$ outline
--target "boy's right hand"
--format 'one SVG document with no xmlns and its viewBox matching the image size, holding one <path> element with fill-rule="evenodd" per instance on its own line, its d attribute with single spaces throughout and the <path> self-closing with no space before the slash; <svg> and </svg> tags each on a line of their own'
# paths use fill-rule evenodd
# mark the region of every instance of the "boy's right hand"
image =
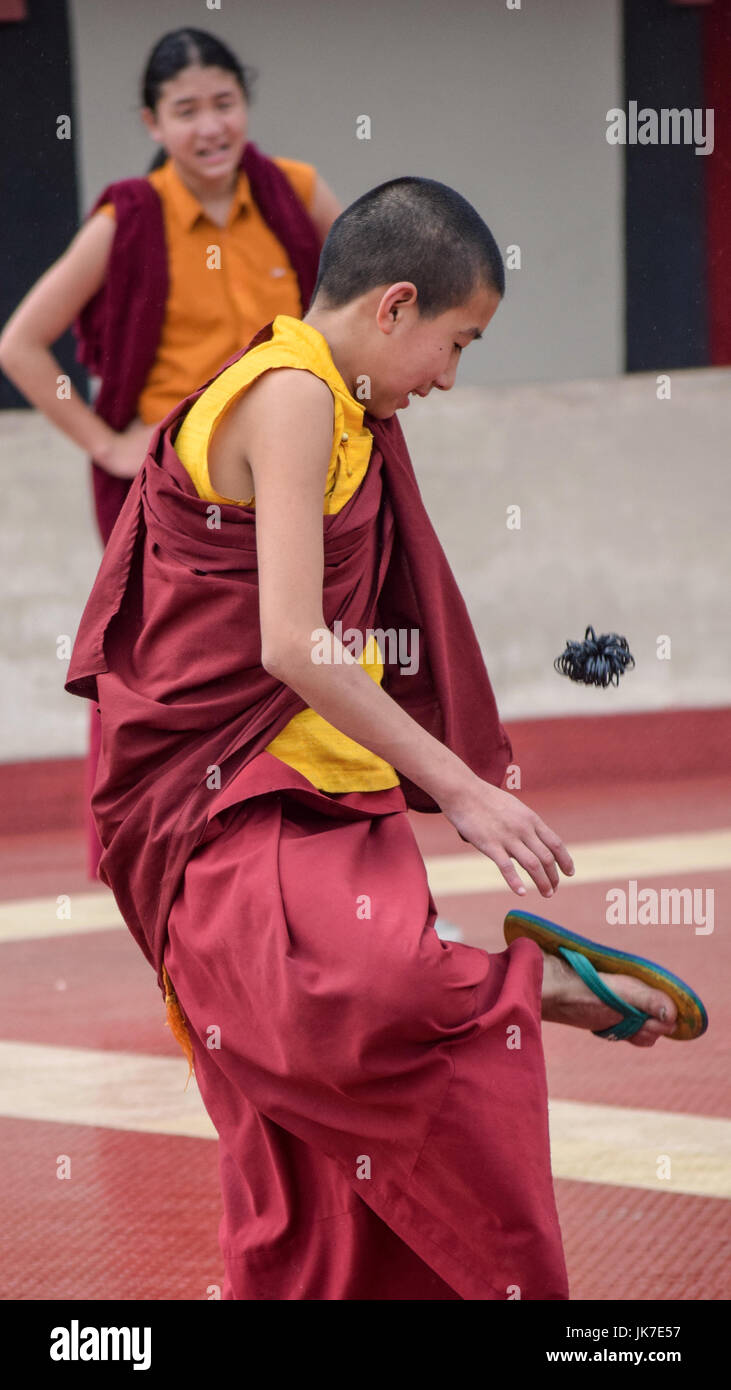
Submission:
<svg viewBox="0 0 731 1390">
<path fill-rule="evenodd" d="M 509 887 L 518 894 L 524 895 L 526 890 L 515 868 L 514 859 L 528 872 L 543 896 L 549 897 L 559 886 L 559 867 L 568 877 L 576 871 L 568 851 L 558 835 L 547 826 L 536 813 L 513 796 L 474 775 L 472 780 L 452 798 L 440 803 L 442 810 L 463 838 L 495 862 Z"/>
<path fill-rule="evenodd" d="M 108 447 L 95 460 L 101 467 L 114 476 L 125 478 L 134 478 L 139 470 L 146 455 L 148 446 L 156 425 L 146 425 L 137 417 L 130 422 L 125 430 L 114 435 Z"/>
</svg>

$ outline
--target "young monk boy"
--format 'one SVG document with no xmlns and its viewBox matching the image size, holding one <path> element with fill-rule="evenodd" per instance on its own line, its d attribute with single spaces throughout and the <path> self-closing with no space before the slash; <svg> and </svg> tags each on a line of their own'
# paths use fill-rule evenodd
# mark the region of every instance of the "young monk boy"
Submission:
<svg viewBox="0 0 731 1390">
<path fill-rule="evenodd" d="M 546 953 L 514 917 L 516 937 L 502 954 L 442 941 L 434 930 L 436 911 L 406 809 L 442 810 L 465 840 L 496 862 L 513 891 L 524 894 L 516 863 L 548 898 L 574 865 L 558 834 L 500 785 L 512 755 L 467 610 L 425 510 L 396 417 L 412 397 L 453 387 L 461 352 L 484 334 L 504 295 L 504 269 L 494 238 L 474 208 L 452 189 L 429 179 L 403 177 L 373 188 L 337 218 L 324 245 L 312 306 L 303 321 L 279 315 L 207 385 L 163 420 L 110 539 L 76 639 L 66 689 L 98 701 L 103 748 L 93 804 L 104 852 L 100 869 L 165 992 L 171 1023 L 192 1057 L 202 1097 L 220 1137 L 224 1298 L 257 1300 L 567 1299 L 568 1288 L 550 1169 L 541 1017 L 607 1032 L 621 1016 L 640 1047 L 674 1031 L 678 1009 L 667 993 L 613 969 L 618 993 L 599 998 L 560 955 Z"/>
</svg>

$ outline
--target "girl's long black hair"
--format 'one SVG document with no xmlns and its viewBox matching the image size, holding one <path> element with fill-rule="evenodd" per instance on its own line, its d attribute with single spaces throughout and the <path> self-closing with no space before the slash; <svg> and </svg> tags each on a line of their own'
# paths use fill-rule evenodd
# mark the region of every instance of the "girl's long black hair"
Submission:
<svg viewBox="0 0 731 1390">
<path fill-rule="evenodd" d="M 183 27 L 165 34 L 155 45 L 149 56 L 141 81 L 141 98 L 143 106 L 155 111 L 163 84 L 192 64 L 218 67 L 235 75 L 248 105 L 251 101 L 253 84 L 258 74 L 254 68 L 241 64 L 236 56 L 222 41 L 205 31 L 189 27 Z M 161 147 L 148 168 L 148 173 L 162 165 L 168 157 L 166 151 Z"/>
</svg>

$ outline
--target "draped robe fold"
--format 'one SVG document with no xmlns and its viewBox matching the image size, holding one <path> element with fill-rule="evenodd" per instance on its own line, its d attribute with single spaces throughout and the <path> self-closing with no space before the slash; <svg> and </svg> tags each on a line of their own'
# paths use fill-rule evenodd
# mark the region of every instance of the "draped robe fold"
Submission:
<svg viewBox="0 0 731 1390">
<path fill-rule="evenodd" d="M 402 774 L 400 786 L 380 792 L 324 793 L 265 749 L 273 737 L 306 703 L 261 666 L 254 511 L 201 500 L 173 448 L 177 428 L 197 392 L 161 422 L 115 526 L 79 627 L 64 688 L 99 703 L 103 741 L 92 804 L 103 849 L 99 877 L 111 887 L 126 923 L 163 985 L 163 965 L 173 983 L 192 1041 L 197 1082 L 220 1137 L 226 1297 L 247 1299 L 512 1298 L 563 1299 L 568 1294 L 550 1167 L 545 1069 L 540 1032 L 541 952 L 524 938 L 499 954 L 440 940 L 433 928 L 436 909 L 406 810 L 439 811 L 433 799 Z M 364 416 L 375 443 L 364 481 L 340 512 L 324 516 L 324 622 L 363 632 L 419 629 L 419 669 L 406 672 L 386 641 L 383 689 L 484 779 L 500 785 L 512 753 L 464 600 L 426 512 L 398 421 Z M 268 324 L 245 351 L 272 334 Z"/>
</svg>

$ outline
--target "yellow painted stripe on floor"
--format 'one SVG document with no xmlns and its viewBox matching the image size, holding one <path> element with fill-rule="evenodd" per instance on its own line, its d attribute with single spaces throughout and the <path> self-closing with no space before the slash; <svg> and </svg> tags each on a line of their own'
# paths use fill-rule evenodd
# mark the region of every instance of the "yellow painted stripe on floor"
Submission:
<svg viewBox="0 0 731 1390">
<path fill-rule="evenodd" d="M 728 1119 L 555 1100 L 549 1103 L 552 1162 L 554 1177 L 653 1190 L 730 1198 L 731 1194 L 731 1123 Z"/>
<path fill-rule="evenodd" d="M 179 1058 L 81 1048 L 0 1041 L 0 1116 L 96 1126 L 106 1128 L 214 1139 L 217 1134 L 202 1104 L 194 1076 L 184 1091 L 188 1067 L 181 1050 Z"/>
<path fill-rule="evenodd" d="M 194 1077 L 185 1092 L 187 1065 L 181 1053 L 180 1058 L 2 1041 L 0 1045 L 0 1116 L 196 1138 L 216 1138 L 215 1131 L 200 1098 Z M 549 1113 L 554 1177 L 719 1198 L 731 1198 L 731 1120 L 550 1099 Z M 670 1177 L 660 1177 L 662 1159 L 670 1162 Z"/>
<path fill-rule="evenodd" d="M 632 878 L 639 881 L 664 875 L 675 881 L 683 874 L 731 869 L 731 829 L 724 829 L 663 836 L 588 842 L 570 848 L 577 872 L 570 879 L 561 875 L 561 891 L 565 892 L 572 884 L 608 881 L 621 884 Z M 58 917 L 58 900 L 53 897 L 15 900 L 0 903 L 0 943 L 12 941 L 122 928 L 124 924 L 111 891 L 102 889 L 70 894 L 70 917 Z M 426 856 L 425 861 L 430 886 L 433 894 L 458 895 L 488 892 L 509 891 L 501 873 L 489 858 L 468 848 L 462 854 Z M 518 868 L 519 873 L 530 893 L 538 893 L 525 870 Z"/>
<path fill-rule="evenodd" d="M 68 899 L 68 906 L 54 897 L 46 897 L 0 902 L 0 943 L 35 938 L 43 938 L 94 931 L 117 929 L 125 925 L 110 889 L 97 890 L 59 895 Z"/>
</svg>

